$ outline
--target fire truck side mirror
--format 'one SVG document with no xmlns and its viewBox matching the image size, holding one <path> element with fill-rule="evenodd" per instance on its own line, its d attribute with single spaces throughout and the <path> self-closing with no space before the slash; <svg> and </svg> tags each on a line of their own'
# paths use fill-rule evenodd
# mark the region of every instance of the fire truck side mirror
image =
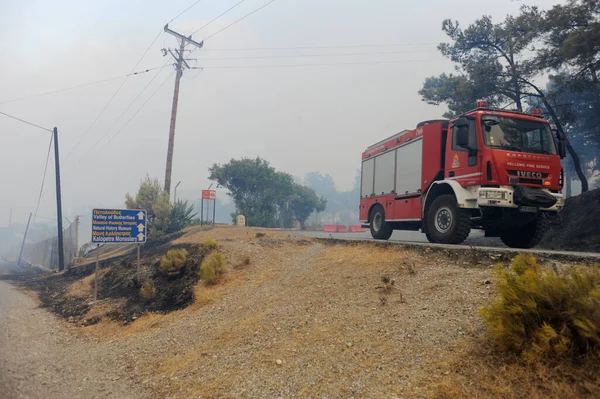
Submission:
<svg viewBox="0 0 600 399">
<path fill-rule="evenodd" d="M 566 156 L 566 147 L 565 140 L 561 137 L 556 128 L 551 128 L 552 132 L 555 134 L 556 140 L 558 147 L 558 153 L 561 159 L 564 159 Z"/>
<path fill-rule="evenodd" d="M 455 129 L 454 128 L 454 133 L 456 136 L 456 145 L 463 147 L 467 147 L 469 143 L 469 123 L 468 119 L 464 117 L 460 117 L 455 121 L 453 125 Z"/>
<path fill-rule="evenodd" d="M 558 152 L 561 159 L 564 159 L 566 155 L 566 150 L 565 141 L 561 139 L 559 139 L 558 142 Z"/>
</svg>

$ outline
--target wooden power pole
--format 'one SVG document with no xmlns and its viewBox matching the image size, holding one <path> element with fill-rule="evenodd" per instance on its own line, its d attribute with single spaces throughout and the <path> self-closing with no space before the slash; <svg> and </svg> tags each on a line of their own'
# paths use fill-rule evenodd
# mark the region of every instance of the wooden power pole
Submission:
<svg viewBox="0 0 600 399">
<path fill-rule="evenodd" d="M 175 53 L 169 49 L 168 52 L 172 55 L 176 62 L 176 76 L 170 124 L 168 147 L 167 154 L 165 180 L 164 190 L 170 195 L 172 167 L 176 121 L 180 82 L 184 67 L 188 69 L 190 68 L 185 59 L 184 58 L 185 48 L 188 43 L 198 48 L 202 48 L 203 42 L 198 43 L 192 40 L 191 36 L 186 37 L 169 29 L 167 24 L 164 28 L 165 32 L 175 36 L 178 40 L 180 45 L 179 50 L 175 50 Z"/>
<path fill-rule="evenodd" d="M 62 213 L 61 191 L 60 168 L 59 156 L 58 135 L 58 131 L 56 127 L 53 130 L 53 134 L 55 158 L 55 168 L 56 190 L 57 212 L 57 226 L 58 234 L 57 239 L 58 249 L 58 262 L 59 260 L 58 268 L 59 272 L 64 270 L 64 249 L 63 236 Z"/>
</svg>

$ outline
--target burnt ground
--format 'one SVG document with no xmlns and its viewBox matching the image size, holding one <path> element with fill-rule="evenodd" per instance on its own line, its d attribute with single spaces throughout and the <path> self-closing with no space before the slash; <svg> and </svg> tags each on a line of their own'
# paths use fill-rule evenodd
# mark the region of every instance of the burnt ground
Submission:
<svg viewBox="0 0 600 399">
<path fill-rule="evenodd" d="M 541 248 L 561 250 L 566 250 L 589 251 L 600 252 L 600 188 L 567 199 L 564 208 L 559 215 L 562 223 L 556 225 L 552 225 L 539 246 Z"/>
<path fill-rule="evenodd" d="M 99 261 L 99 279 L 98 302 L 93 302 L 93 290 L 95 266 L 94 262 L 71 268 L 63 273 L 43 274 L 34 273 L 34 269 L 29 268 L 2 277 L 8 280 L 13 280 L 18 286 L 37 293 L 41 306 L 46 308 L 74 323 L 85 325 L 96 324 L 104 316 L 112 320 L 127 323 L 148 312 L 156 312 L 163 313 L 185 308 L 194 301 L 193 287 L 198 281 L 199 266 L 207 252 L 200 245 L 194 244 L 169 245 L 171 241 L 178 238 L 183 234 L 175 234 L 148 243 L 142 247 L 140 261 L 140 277 L 141 283 L 137 281 L 137 257 L 135 252 Z M 160 260 L 168 249 L 184 249 L 188 251 L 187 260 L 179 275 L 169 276 L 160 270 Z M 157 293 L 148 301 L 140 295 L 141 284 L 151 281 Z M 98 311 L 90 312 L 93 306 L 102 302 L 109 303 L 107 314 Z"/>
</svg>

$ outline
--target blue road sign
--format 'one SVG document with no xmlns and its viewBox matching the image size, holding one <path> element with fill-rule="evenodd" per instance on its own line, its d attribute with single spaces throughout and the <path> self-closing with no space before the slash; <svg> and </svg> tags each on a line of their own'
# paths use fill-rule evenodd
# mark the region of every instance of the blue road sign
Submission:
<svg viewBox="0 0 600 399">
<path fill-rule="evenodd" d="M 117 209 L 94 209 L 92 216 L 92 243 L 146 243 L 147 210 Z"/>
</svg>

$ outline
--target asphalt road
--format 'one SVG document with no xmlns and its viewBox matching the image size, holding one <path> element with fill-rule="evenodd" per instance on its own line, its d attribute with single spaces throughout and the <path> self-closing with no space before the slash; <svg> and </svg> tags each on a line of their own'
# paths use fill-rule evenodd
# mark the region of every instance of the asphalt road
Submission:
<svg viewBox="0 0 600 399">
<path fill-rule="evenodd" d="M 452 250 L 477 250 L 502 253 L 511 253 L 518 254 L 525 250 L 506 247 L 498 238 L 486 238 L 483 232 L 478 230 L 472 230 L 467 240 L 462 245 L 435 244 L 429 243 L 424 234 L 413 231 L 395 231 L 389 241 L 390 242 L 400 244 L 406 244 L 417 247 L 431 247 L 444 248 Z M 525 251 L 535 254 L 575 261 L 581 261 L 600 262 L 600 253 L 572 251 L 559 251 L 544 249 L 533 248 Z M 331 233 L 312 231 L 298 231 L 298 233 L 313 237 L 328 239 L 345 240 L 370 241 L 375 241 L 371 236 L 369 231 L 361 233 Z"/>
</svg>

